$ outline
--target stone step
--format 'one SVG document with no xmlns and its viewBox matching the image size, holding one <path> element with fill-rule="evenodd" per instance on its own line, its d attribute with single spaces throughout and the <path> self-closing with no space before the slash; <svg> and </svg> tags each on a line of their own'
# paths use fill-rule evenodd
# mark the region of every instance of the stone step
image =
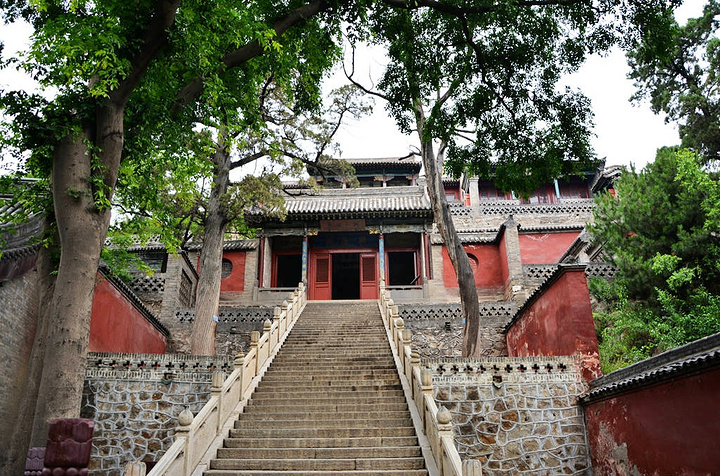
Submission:
<svg viewBox="0 0 720 476">
<path fill-rule="evenodd" d="M 356 476 L 427 476 L 427 470 L 385 470 L 375 471 L 371 470 L 347 471 L 302 471 L 286 470 L 279 473 L 272 470 L 265 471 L 261 470 L 208 470 L 203 473 L 207 476 L 271 476 L 281 474 L 287 476 L 335 476 L 339 475 Z"/>
<path fill-rule="evenodd" d="M 427 476 L 425 465 L 376 302 L 344 302 L 340 304 L 308 303 L 247 405 L 204 474 L 208 476 L 253 476 L 286 475 L 307 476 L 338 475 L 357 476 Z"/>
<path fill-rule="evenodd" d="M 292 420 L 303 421 L 336 420 L 340 414 L 343 420 L 382 419 L 386 419 L 407 418 L 408 413 L 406 409 L 394 411 L 386 411 L 346 412 L 339 414 L 335 411 L 315 411 L 311 412 L 295 407 L 290 407 L 274 412 L 246 412 L 241 415 L 239 421 L 260 420 Z"/>
<path fill-rule="evenodd" d="M 390 380 L 400 381 L 397 372 L 393 373 L 389 371 L 384 372 L 376 371 L 371 373 L 354 371 L 352 372 L 336 372 L 324 374 L 317 374 L 302 372 L 285 372 L 281 373 L 273 372 L 268 372 L 263 378 L 264 382 L 269 382 L 310 383 L 314 382 L 316 383 L 331 384 L 339 382 L 367 383 L 375 381 L 384 383 Z"/>
<path fill-rule="evenodd" d="M 282 358 L 278 358 L 273 361 L 273 369 L 285 370 L 294 369 L 301 371 L 309 370 L 308 367 L 319 370 L 335 369 L 370 368 L 374 365 L 378 365 L 382 368 L 386 368 L 392 363 L 387 358 L 363 359 L 355 357 L 340 358 L 322 357 L 304 357 L 283 356 Z"/>
<path fill-rule="evenodd" d="M 237 420 L 235 423 L 235 430 L 264 430 L 268 429 L 275 430 L 315 429 L 320 430 L 338 430 L 343 431 L 351 429 L 357 429 L 372 430 L 382 428 L 393 428 L 399 426 L 412 426 L 412 421 L 409 417 L 407 418 L 368 420 L 332 420 L 324 419 L 312 420 L 308 419 L 304 420 Z"/>
<path fill-rule="evenodd" d="M 393 397 L 402 397 L 404 394 L 400 385 L 377 385 L 373 386 L 357 386 L 355 390 L 351 387 L 345 387 L 327 388 L 322 391 L 324 398 L 346 398 L 344 399 L 380 396 Z M 261 395 L 268 394 L 276 399 L 283 399 L 287 401 L 291 398 L 303 399 L 304 398 L 310 399 L 317 396 L 318 392 L 307 389 L 299 389 L 295 391 L 289 387 L 275 388 L 268 386 L 263 386 L 256 389 L 253 395 L 253 399 Z"/>
<path fill-rule="evenodd" d="M 282 405 L 286 407 L 302 407 L 308 405 L 318 405 L 329 406 L 345 404 L 369 405 L 395 403 L 402 401 L 395 395 L 385 396 L 374 394 L 356 398 L 350 400 L 344 396 L 337 397 L 333 396 L 331 397 L 327 396 L 306 398 L 295 398 L 289 402 L 286 396 L 277 396 L 270 393 L 263 393 L 265 394 L 254 395 L 248 405 L 262 406 L 267 405 Z"/>
<path fill-rule="evenodd" d="M 268 459 L 215 459 L 210 461 L 210 469 L 237 470 L 262 470 L 285 471 L 311 470 L 332 471 L 379 470 L 385 470 L 392 469 L 397 470 L 422 469 L 426 466 L 423 457 L 393 457 L 391 458 L 363 458 L 341 459 L 280 459 L 276 460 Z"/>
<path fill-rule="evenodd" d="M 328 362 L 309 364 L 297 367 L 297 362 L 294 367 L 291 361 L 281 363 L 276 367 L 277 362 L 273 362 L 273 369 L 269 371 L 264 375 L 288 374 L 305 375 L 330 375 L 349 374 L 355 372 L 359 373 L 378 372 L 386 371 L 389 372 L 397 372 L 394 366 L 390 368 L 390 364 L 354 363 L 350 363 L 340 366 Z"/>
<path fill-rule="evenodd" d="M 362 358 L 366 360 L 367 356 L 381 355 L 387 357 L 390 349 L 389 346 L 387 349 L 375 347 L 369 348 L 365 348 L 363 354 L 359 354 L 357 350 L 346 345 L 340 346 L 335 346 L 321 345 L 323 346 L 311 347 L 307 346 L 301 349 L 294 350 L 280 351 L 278 357 L 310 357 L 331 359 L 354 358 Z"/>
<path fill-rule="evenodd" d="M 344 412 L 348 413 L 378 411 L 407 411 L 408 407 L 405 402 L 377 403 L 364 404 L 358 403 L 328 404 L 324 405 L 320 404 L 296 405 L 289 406 L 285 404 L 277 405 L 270 405 L 265 402 L 261 405 L 254 404 L 251 399 L 249 403 L 244 409 L 244 413 L 265 412 L 272 414 L 284 411 L 298 411 L 295 409 L 302 408 L 303 412 L 318 413 L 337 413 Z"/>
<path fill-rule="evenodd" d="M 405 446 L 413 446 L 418 445 L 418 438 L 414 436 L 380 437 L 347 437 L 325 438 L 306 438 L 302 437 L 296 438 L 225 438 L 224 443 L 225 448 L 334 448 L 377 447 L 388 446 L 392 447 Z"/>
<path fill-rule="evenodd" d="M 299 394 L 310 392 L 314 394 L 318 392 L 331 391 L 335 392 L 340 391 L 350 392 L 384 390 L 393 390 L 400 389 L 401 385 L 399 379 L 391 380 L 377 380 L 359 380 L 315 381 L 310 382 L 281 380 L 268 382 L 262 388 L 256 390 L 259 392 L 275 391 Z"/>
<path fill-rule="evenodd" d="M 272 437 L 285 438 L 338 438 L 361 437 L 384 437 L 415 436 L 414 426 L 406 426 L 404 427 L 380 428 L 362 428 L 358 427 L 329 429 L 327 428 L 315 428 L 255 429 L 244 428 L 240 429 L 230 429 L 229 437 L 234 438 L 268 438 Z"/>
<path fill-rule="evenodd" d="M 324 448 L 320 447 L 306 448 L 222 448 L 218 450 L 217 458 L 238 459 L 300 459 L 353 459 L 358 458 L 419 457 L 423 454 L 418 446 L 410 446 L 396 447 L 387 446 L 383 447 L 362 447 L 340 448 Z"/>
</svg>

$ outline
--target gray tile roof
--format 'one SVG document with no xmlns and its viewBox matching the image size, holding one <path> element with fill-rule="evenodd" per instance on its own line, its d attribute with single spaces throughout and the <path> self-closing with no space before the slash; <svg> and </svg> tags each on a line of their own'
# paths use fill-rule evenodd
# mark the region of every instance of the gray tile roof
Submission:
<svg viewBox="0 0 720 476">
<path fill-rule="evenodd" d="M 417 157 L 414 156 L 410 157 L 368 158 L 348 158 L 344 159 L 355 167 L 362 166 L 396 165 L 409 166 L 414 166 L 419 169 L 421 165 L 420 161 Z"/>
<path fill-rule="evenodd" d="M 586 405 L 593 402 L 671 380 L 679 380 L 686 377 L 706 372 L 720 367 L 720 332 L 663 353 L 603 376 L 590 382 L 590 392 L 581 398 L 581 404 Z"/>
<path fill-rule="evenodd" d="M 373 188 L 335 189 L 304 192 L 295 196 L 287 197 L 285 205 L 289 217 L 306 217 L 310 216 L 323 217 L 362 216 L 397 216 L 401 215 L 416 216 L 430 216 L 431 212 L 430 201 L 424 190 L 416 186 L 395 186 L 397 187 Z M 258 211 L 251 214 L 258 216 Z"/>
</svg>

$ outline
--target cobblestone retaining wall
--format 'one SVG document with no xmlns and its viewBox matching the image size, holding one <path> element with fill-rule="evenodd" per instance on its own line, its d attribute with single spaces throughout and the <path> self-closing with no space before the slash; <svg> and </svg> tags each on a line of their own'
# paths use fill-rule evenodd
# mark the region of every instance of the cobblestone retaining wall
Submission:
<svg viewBox="0 0 720 476">
<path fill-rule="evenodd" d="M 82 417 L 95 419 L 95 426 L 90 466 L 90 474 L 94 476 L 122 476 L 126 462 L 134 461 L 157 461 L 172 444 L 179 414 L 186 408 L 196 414 L 209 399 L 211 375 L 214 370 L 224 370 L 229 374 L 233 359 L 226 358 L 173 355 L 92 353 L 88 360 L 83 396 Z"/>
<path fill-rule="evenodd" d="M 531 475 L 535 476 L 564 474 L 590 475 L 589 455 L 584 422 L 578 398 L 585 389 L 576 363 L 571 357 L 538 357 L 528 358 L 437 359 L 423 361 L 423 366 L 432 368 L 436 404 L 446 407 L 452 413 L 456 444 L 463 459 L 477 459 L 483 463 L 483 476 Z"/>
<path fill-rule="evenodd" d="M 216 329 L 216 354 L 234 356 L 240 351 L 246 353 L 249 349 L 251 331 L 258 331 L 262 333 L 265 319 L 273 320 L 273 307 L 232 307 L 219 309 L 218 323 Z M 194 318 L 194 309 L 180 309 L 175 311 L 176 323 L 176 328 L 186 328 L 189 334 Z"/>
<path fill-rule="evenodd" d="M 459 303 L 445 303 L 441 304 L 399 305 L 399 316 L 404 319 L 405 327 L 413 332 L 412 338 L 413 348 L 418 350 L 422 358 L 431 358 L 457 356 L 462 356 L 462 335 L 464 326 Z M 516 310 L 516 303 L 480 303 L 481 327 L 481 347 L 484 356 L 503 356 L 507 354 L 503 329 Z"/>
</svg>

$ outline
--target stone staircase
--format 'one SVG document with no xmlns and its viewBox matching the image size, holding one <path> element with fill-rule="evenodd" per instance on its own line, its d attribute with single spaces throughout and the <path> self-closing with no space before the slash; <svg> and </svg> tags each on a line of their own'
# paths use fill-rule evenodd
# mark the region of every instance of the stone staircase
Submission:
<svg viewBox="0 0 720 476">
<path fill-rule="evenodd" d="M 279 475 L 314 476 L 339 474 L 361 476 L 399 475 L 404 476 L 426 476 L 425 462 L 421 452 L 376 302 L 344 301 L 340 302 L 309 302 L 230 433 L 204 476 L 246 476 Z"/>
</svg>

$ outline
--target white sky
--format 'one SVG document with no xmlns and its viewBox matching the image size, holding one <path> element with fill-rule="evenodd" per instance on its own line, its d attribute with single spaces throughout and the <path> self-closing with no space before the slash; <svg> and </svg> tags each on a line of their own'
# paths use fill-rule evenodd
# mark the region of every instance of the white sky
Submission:
<svg viewBox="0 0 720 476">
<path fill-rule="evenodd" d="M 648 104 L 631 105 L 629 99 L 636 89 L 626 76 L 629 71 L 624 54 L 617 49 L 606 57 L 592 56 L 577 73 L 567 78 L 567 85 L 581 89 L 591 100 L 595 116 L 595 136 L 592 144 L 598 157 L 606 159 L 606 165 L 633 164 L 640 168 L 654 159 L 657 148 L 680 143 L 675 124 L 665 124 L 663 117 L 653 114 Z M 372 116 L 361 121 L 344 126 L 337 136 L 342 148 L 343 158 L 404 156 L 417 141 L 414 136 L 408 137 L 399 133 L 393 119 L 387 116 L 382 101 L 376 100 L 375 110 Z M 676 12 L 679 23 L 684 24 L 687 18 L 700 16 L 705 0 L 686 0 L 684 5 Z M 382 68 L 381 60 L 375 58 L 364 65 L 363 70 L 357 69 L 356 78 L 363 84 L 371 84 L 367 78 L 372 74 L 375 81 L 379 79 Z M 332 78 L 340 84 L 342 79 Z M 341 69 L 336 75 L 342 75 Z M 365 81 L 358 79 L 364 76 Z"/>
<path fill-rule="evenodd" d="M 606 57 L 592 57 L 580 71 L 568 78 L 568 85 L 579 88 L 591 99 L 595 117 L 595 136 L 593 146 L 599 158 L 606 158 L 606 165 L 634 163 L 638 168 L 653 160 L 658 147 L 677 144 L 679 140 L 676 126 L 665 124 L 663 118 L 652 113 L 647 104 L 631 105 L 628 100 L 634 91 L 633 83 L 626 78 L 628 68 L 623 54 L 617 50 Z M 344 126 L 337 136 L 344 158 L 401 156 L 407 154 L 417 139 L 400 134 L 393 120 L 388 117 L 381 100 L 376 100 L 375 110 L 372 116 Z M 3 59 L 24 48 L 31 30 L 28 25 L 13 25 L 9 27 L 3 25 L 0 29 L 0 39 L 5 45 Z M 6 68 L 0 71 L 0 89 L 33 88 L 34 82 L 24 74 Z M 704 0 L 687 0 L 676 15 L 683 24 L 688 17 L 700 16 Z M 358 67 L 356 78 L 366 78 L 371 74 L 377 80 L 380 74 L 382 59 L 372 58 L 362 68 Z M 343 71 L 339 71 L 331 81 L 336 84 L 344 78 L 338 79 Z M 0 164 L 1 173 L 4 164 Z"/>
</svg>

